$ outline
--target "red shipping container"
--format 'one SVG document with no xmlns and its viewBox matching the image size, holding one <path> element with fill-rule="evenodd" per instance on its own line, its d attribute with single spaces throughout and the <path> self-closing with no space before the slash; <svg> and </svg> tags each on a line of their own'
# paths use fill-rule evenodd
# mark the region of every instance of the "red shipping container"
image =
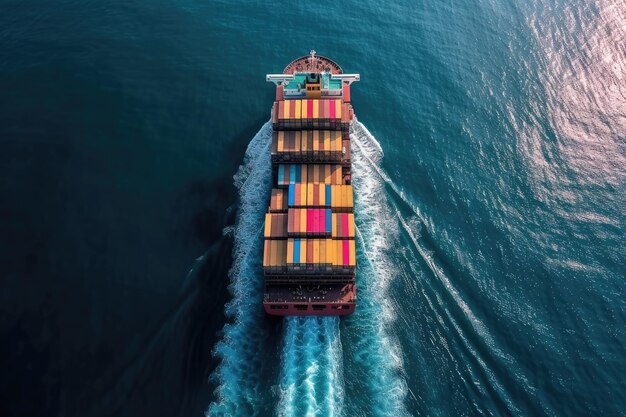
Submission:
<svg viewBox="0 0 626 417">
<path fill-rule="evenodd" d="M 306 256 L 306 262 L 309 263 L 313 263 L 313 239 L 307 239 Z"/>
<path fill-rule="evenodd" d="M 349 236 L 348 221 L 348 214 L 344 213 L 343 215 L 342 213 L 342 235 L 343 237 L 347 237 Z"/>
<path fill-rule="evenodd" d="M 291 119 L 294 119 L 296 115 L 296 105 L 298 104 L 297 101 L 299 100 L 290 100 L 290 112 L 289 114 Z"/>
<path fill-rule="evenodd" d="M 279 101 L 284 99 L 284 86 L 282 85 L 278 85 L 276 88 L 276 100 Z"/>
<path fill-rule="evenodd" d="M 350 264 L 349 259 L 349 242 L 348 240 L 344 240 L 342 241 L 343 247 L 343 265 L 348 265 Z"/>
<path fill-rule="evenodd" d="M 294 226 L 295 214 L 295 210 L 291 208 L 289 209 L 288 210 L 288 233 L 294 233 Z"/>
<path fill-rule="evenodd" d="M 278 111 L 279 117 L 280 119 L 284 119 L 284 113 L 285 101 L 279 101 L 278 104 Z"/>
<path fill-rule="evenodd" d="M 294 186 L 295 194 L 294 198 L 294 202 L 295 206 L 300 206 L 301 204 L 301 184 L 297 183 Z"/>
<path fill-rule="evenodd" d="M 337 237 L 343 237 L 343 232 L 342 227 L 343 229 L 342 218 L 343 214 L 339 213 L 336 217 L 337 224 L 336 227 L 337 232 Z"/>
<path fill-rule="evenodd" d="M 317 211 L 316 209 L 312 209 L 312 218 L 313 216 L 312 225 L 312 232 L 314 233 L 318 233 L 319 225 L 319 220 L 317 215 Z"/>
<path fill-rule="evenodd" d="M 307 211 L 306 210 L 307 220 L 306 218 L 307 228 L 306 233 L 312 233 L 313 223 L 313 217 L 311 213 L 312 211 L 312 209 L 306 209 Z"/>
<path fill-rule="evenodd" d="M 342 92 L 343 97 L 343 101 L 347 103 L 351 101 L 350 96 L 350 85 L 348 84 L 344 84 L 343 87 L 343 94 Z"/>
</svg>

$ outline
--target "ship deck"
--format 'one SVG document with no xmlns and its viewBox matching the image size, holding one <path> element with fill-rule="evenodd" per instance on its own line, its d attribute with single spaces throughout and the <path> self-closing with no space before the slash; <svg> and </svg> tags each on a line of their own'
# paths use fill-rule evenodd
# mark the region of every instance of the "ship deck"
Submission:
<svg viewBox="0 0 626 417">
<path fill-rule="evenodd" d="M 321 303 L 325 304 L 334 303 L 352 303 L 356 301 L 355 286 L 353 282 L 348 284 L 332 285 L 325 284 L 315 285 L 297 285 L 293 284 L 277 285 L 266 285 L 264 300 L 265 303 L 278 303 L 282 302 L 287 303 L 297 302 L 310 303 Z"/>
<path fill-rule="evenodd" d="M 342 74 L 343 72 L 341 67 L 336 62 L 324 56 L 316 55 L 313 58 L 310 54 L 296 59 L 289 64 L 283 71 L 284 74 L 292 74 L 296 72 L 327 72 L 333 74 Z"/>
</svg>

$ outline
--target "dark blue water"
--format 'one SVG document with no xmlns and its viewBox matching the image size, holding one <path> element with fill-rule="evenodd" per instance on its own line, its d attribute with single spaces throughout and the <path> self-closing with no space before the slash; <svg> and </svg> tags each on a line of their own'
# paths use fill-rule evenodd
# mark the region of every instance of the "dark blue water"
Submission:
<svg viewBox="0 0 626 417">
<path fill-rule="evenodd" d="M 319 2 L 314 4 L 165 1 L 87 2 L 1 1 L 0 7 L 0 333 L 2 337 L 0 414 L 11 416 L 208 415 L 215 416 L 506 416 L 626 416 L 626 248 L 626 3 L 616 0 L 505 2 Z M 263 78 L 311 49 L 335 59 L 348 71 L 363 75 L 351 94 L 358 119 L 352 127 L 357 214 L 359 307 L 351 318 L 269 320 L 261 311 L 260 229 L 270 186 L 268 118 L 274 89 Z"/>
</svg>

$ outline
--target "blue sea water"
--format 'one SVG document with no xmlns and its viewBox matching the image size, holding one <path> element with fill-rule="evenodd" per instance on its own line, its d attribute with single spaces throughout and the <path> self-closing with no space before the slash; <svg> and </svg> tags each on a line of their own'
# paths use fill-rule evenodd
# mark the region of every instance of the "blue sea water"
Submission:
<svg viewBox="0 0 626 417">
<path fill-rule="evenodd" d="M 0 6 L 0 330 L 3 339 L 0 415 L 96 416 L 181 415 L 240 416 L 626 416 L 626 264 L 626 4 L 621 0 L 424 2 L 258 2 L 3 0 Z M 312 49 L 337 61 L 348 72 L 359 72 L 363 80 L 352 87 L 352 100 L 358 118 L 351 128 L 358 248 L 358 309 L 350 318 L 267 319 L 261 308 L 260 238 L 270 185 L 268 118 L 274 90 L 263 78 Z"/>
</svg>

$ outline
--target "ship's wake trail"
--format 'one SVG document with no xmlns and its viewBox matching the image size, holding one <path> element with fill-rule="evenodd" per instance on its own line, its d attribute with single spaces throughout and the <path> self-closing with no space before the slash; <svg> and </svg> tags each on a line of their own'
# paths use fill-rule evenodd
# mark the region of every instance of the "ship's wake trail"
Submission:
<svg viewBox="0 0 626 417">
<path fill-rule="evenodd" d="M 356 311 L 346 327 L 350 344 L 346 343 L 346 360 L 351 362 L 346 368 L 346 379 L 350 388 L 360 394 L 356 404 L 346 405 L 346 410 L 352 415 L 366 410 L 374 416 L 409 416 L 405 403 L 407 387 L 404 377 L 403 362 L 398 342 L 391 331 L 396 314 L 394 302 L 388 294 L 389 286 L 399 273 L 390 253 L 399 243 L 399 227 L 393 210 L 385 197 L 385 182 L 380 176 L 383 151 L 377 141 L 362 124 L 355 120 L 352 124 L 350 133 L 352 146 L 352 183 L 355 191 L 357 237 L 360 245 L 357 274 L 358 298 Z"/>
<path fill-rule="evenodd" d="M 243 162 L 234 178 L 234 182 L 239 192 L 240 203 L 235 228 L 224 233 L 234 233 L 233 264 L 229 272 L 232 300 L 226 305 L 225 312 L 230 323 L 225 325 L 221 341 L 216 345 L 213 354 L 221 362 L 211 377 L 218 385 L 216 391 L 217 401 L 211 404 L 207 412 L 207 416 L 252 416 L 259 415 L 263 400 L 269 390 L 267 382 L 262 380 L 260 369 L 264 368 L 265 359 L 259 350 L 267 337 L 267 329 L 262 325 L 264 312 L 261 308 L 263 289 L 263 280 L 261 264 L 261 251 L 262 239 L 259 235 L 263 226 L 263 216 L 267 206 L 266 202 L 271 186 L 271 171 L 270 150 L 272 127 L 268 121 L 249 143 Z"/>
<path fill-rule="evenodd" d="M 339 335 L 339 317 L 286 317 L 284 321 L 281 374 L 279 383 L 280 395 L 277 412 L 279 417 L 304 417 L 325 416 L 334 417 L 342 415 L 344 396 L 344 390 L 341 341 Z"/>
</svg>

